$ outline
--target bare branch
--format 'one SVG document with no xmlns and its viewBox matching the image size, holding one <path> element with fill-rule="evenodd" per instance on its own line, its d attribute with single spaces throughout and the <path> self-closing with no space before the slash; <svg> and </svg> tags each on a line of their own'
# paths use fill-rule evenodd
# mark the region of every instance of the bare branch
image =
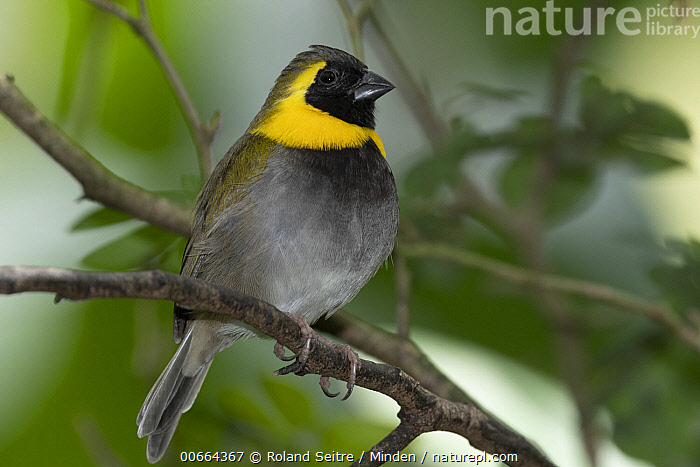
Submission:
<svg viewBox="0 0 700 467">
<path fill-rule="evenodd" d="M 19 267 L 0 267 L 0 294 L 13 294 L 30 291 L 56 292 L 58 299 L 83 300 L 97 298 L 143 298 L 175 301 L 185 307 L 222 314 L 241 320 L 290 348 L 298 347 L 303 339 L 299 326 L 290 318 L 271 305 L 239 292 L 192 278 L 159 271 L 150 271 L 130 273 L 94 273 L 55 268 Z M 508 465 L 529 466 L 550 466 L 554 465 L 529 442 L 474 405 L 446 400 L 432 393 L 397 367 L 362 360 L 357 376 L 356 385 L 387 395 L 400 405 L 400 428 L 394 431 L 377 446 L 390 452 L 398 451 L 419 434 L 434 431 L 449 431 L 465 437 L 475 447 L 490 453 L 518 453 L 518 461 Z M 346 380 L 348 362 L 341 354 L 322 342 L 316 342 L 302 374 L 319 374 Z"/>
<path fill-rule="evenodd" d="M 126 213 L 132 216 L 181 235 L 189 236 L 190 224 L 190 215 L 186 208 L 142 189 L 117 176 L 111 172 L 40 113 L 33 106 L 15 86 L 11 76 L 0 76 L 0 110 L 13 123 L 31 138 L 62 166 L 82 185 L 85 197 Z"/>
<path fill-rule="evenodd" d="M 144 41 L 155 57 L 166 76 L 188 128 L 196 149 L 202 181 L 206 181 L 212 170 L 211 153 L 211 145 L 220 123 L 218 112 L 209 123 L 202 123 L 192 100 L 165 49 L 153 30 L 145 0 L 139 0 L 140 17 L 132 16 L 126 9 L 111 1 L 105 0 L 85 0 L 96 7 L 115 16 L 130 26 L 139 37 Z"/>
</svg>

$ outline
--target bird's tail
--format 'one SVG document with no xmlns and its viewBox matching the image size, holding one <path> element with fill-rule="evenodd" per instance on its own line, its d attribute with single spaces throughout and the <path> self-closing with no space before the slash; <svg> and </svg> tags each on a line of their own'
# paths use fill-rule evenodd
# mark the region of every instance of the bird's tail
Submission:
<svg viewBox="0 0 700 467">
<path fill-rule="evenodd" d="M 138 437 L 148 436 L 147 449 L 147 460 L 151 463 L 155 463 L 161 459 L 173 435 L 182 414 L 190 409 L 199 391 L 211 364 L 213 355 L 208 358 L 202 359 L 197 345 L 192 343 L 198 326 L 192 326 L 179 346 L 174 356 L 161 374 L 148 394 L 144 403 L 137 417 Z"/>
</svg>

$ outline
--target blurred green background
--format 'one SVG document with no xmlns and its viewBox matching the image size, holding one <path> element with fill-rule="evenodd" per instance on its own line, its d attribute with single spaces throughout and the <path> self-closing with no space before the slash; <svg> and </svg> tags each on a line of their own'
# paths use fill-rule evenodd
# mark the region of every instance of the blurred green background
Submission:
<svg viewBox="0 0 700 467">
<path fill-rule="evenodd" d="M 463 173 L 490 200 L 516 214 L 527 213 L 539 192 L 542 216 L 532 237 L 549 272 L 611 286 L 672 307 L 685 320 L 700 304 L 697 276 L 700 272 L 697 148 L 691 137 L 700 126 L 699 36 L 622 35 L 610 21 L 604 34 L 580 38 L 546 33 L 543 3 L 524 0 L 376 0 L 373 11 L 402 60 L 449 130 L 442 142 L 431 144 L 401 87 L 379 101 L 378 126 L 399 186 L 406 252 L 413 239 L 449 245 L 514 264 L 527 265 L 527 247 L 464 198 Z M 532 440 L 561 466 L 589 466 L 568 374 L 574 373 L 587 410 L 586 427 L 598 436 L 598 466 L 700 466 L 700 355 L 668 331 L 640 316 L 579 297 L 562 297 L 581 360 L 572 372 L 570 356 L 562 355 L 562 334 L 538 300 L 522 288 L 482 271 L 428 258 L 409 258 L 412 336 L 439 367 L 485 407 Z M 135 417 L 148 390 L 172 354 L 171 304 L 129 300 L 53 304 L 49 294 L 0 298 L 0 457 L 3 465 L 145 465 L 145 441 L 136 437 Z M 0 0 L 0 72 L 14 74 L 18 88 L 43 112 L 113 172 L 138 185 L 189 204 L 199 190 L 195 150 L 164 77 L 145 46 L 128 27 L 81 0 Z M 212 150 L 217 161 L 249 124 L 280 71 L 295 54 L 317 43 L 353 50 L 340 7 L 333 1 L 149 0 L 152 20 L 204 120 L 220 109 L 224 120 Z M 269 341 L 240 343 L 218 357 L 195 405 L 182 420 L 162 465 L 178 464 L 180 451 L 362 452 L 393 428 L 397 407 L 390 399 L 359 389 L 346 403 L 324 398 L 314 377 L 270 377 L 278 366 Z M 135 220 L 124 220 L 81 198 L 80 186 L 4 118 L 0 121 L 0 263 L 103 270 L 178 269 L 184 240 Z M 394 268 L 390 265 L 379 273 L 346 310 L 375 325 L 395 330 Z M 540 10 L 541 35 L 485 34 L 486 10 L 505 6 L 517 21 L 520 7 Z M 411 445 L 412 452 L 468 453 L 467 442 L 453 434 L 424 435 Z M 365 63 L 393 82 L 402 80 L 375 50 L 376 34 L 364 40 Z M 621 1 L 612 6 L 634 8 L 643 14 L 658 1 Z M 579 16 L 590 1 L 555 1 Z M 698 18 L 665 18 L 662 25 L 700 25 Z M 545 157 L 549 157 L 550 180 L 543 189 L 539 178 Z M 561 104 L 556 127 L 550 127 L 553 100 Z M 565 19 L 560 13 L 552 24 L 562 31 Z M 672 4 L 700 7 L 699 2 L 688 0 Z M 123 1 L 124 5 L 136 12 L 136 1 Z"/>
</svg>

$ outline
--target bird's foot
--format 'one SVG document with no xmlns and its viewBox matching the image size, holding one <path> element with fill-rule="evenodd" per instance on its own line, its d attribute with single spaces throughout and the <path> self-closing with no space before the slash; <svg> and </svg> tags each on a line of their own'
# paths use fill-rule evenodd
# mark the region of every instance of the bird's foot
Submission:
<svg viewBox="0 0 700 467">
<path fill-rule="evenodd" d="M 291 373 L 302 375 L 309 355 L 312 347 L 315 341 L 319 341 L 341 353 L 350 362 L 350 367 L 347 384 L 346 385 L 347 391 L 342 400 L 346 400 L 352 393 L 355 383 L 357 372 L 360 366 L 360 359 L 357 353 L 348 345 L 336 343 L 319 334 L 310 327 L 305 317 L 299 315 L 287 314 L 300 326 L 303 342 L 297 349 L 293 349 L 294 355 L 289 356 L 285 356 L 285 351 L 283 346 L 278 341 L 274 347 L 274 351 L 275 356 L 284 361 L 288 361 L 295 360 L 294 363 L 279 369 L 273 373 L 274 376 L 283 375 Z M 319 383 L 324 393 L 327 397 L 336 397 L 340 393 L 333 393 L 329 391 L 330 385 L 330 381 L 328 376 L 321 376 Z"/>
<path fill-rule="evenodd" d="M 327 345 L 333 348 L 342 355 L 349 361 L 350 366 L 346 388 L 347 390 L 345 396 L 340 400 L 345 400 L 349 398 L 354 388 L 357 372 L 360 367 L 361 362 L 357 353 L 347 344 L 338 344 L 320 335 L 317 336 Z M 329 377 L 325 376 L 321 376 L 319 383 L 324 393 L 328 397 L 337 397 L 340 393 L 332 393 L 329 391 L 330 385 Z"/>
</svg>

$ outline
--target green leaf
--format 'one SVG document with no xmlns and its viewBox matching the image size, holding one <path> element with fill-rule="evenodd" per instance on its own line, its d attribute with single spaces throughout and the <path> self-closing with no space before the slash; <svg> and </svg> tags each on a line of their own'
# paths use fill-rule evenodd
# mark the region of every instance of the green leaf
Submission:
<svg viewBox="0 0 700 467">
<path fill-rule="evenodd" d="M 136 37 L 131 29 L 126 27 L 118 27 L 110 30 L 115 45 L 106 85 L 109 92 L 105 93 L 100 120 L 103 128 L 126 144 L 142 150 L 153 150 L 165 147 L 173 136 L 173 122 L 177 115 L 177 106 L 173 99 L 167 80 L 159 66 L 143 42 Z M 163 18 L 153 9 L 149 17 L 158 24 Z"/>
<path fill-rule="evenodd" d="M 602 138 L 616 138 L 625 134 L 631 135 L 652 136 L 682 140 L 688 140 L 690 136 L 690 131 L 685 120 L 671 108 L 661 103 L 643 100 L 626 91 L 614 91 L 604 85 L 598 77 L 589 77 L 582 83 L 580 91 L 580 116 L 585 128 L 590 135 Z"/>
<path fill-rule="evenodd" d="M 677 311 L 684 312 L 691 308 L 700 308 L 700 242 L 696 239 L 691 239 L 685 242 L 678 240 L 667 240 L 666 249 L 670 255 L 666 262 L 652 269 L 650 276 L 663 291 L 666 298 Z"/>
<path fill-rule="evenodd" d="M 594 158 L 605 160 L 623 160 L 644 171 L 659 171 L 680 166 L 684 155 L 681 150 L 681 145 L 687 143 L 690 137 L 690 132 L 685 119 L 672 109 L 661 103 L 644 100 L 628 92 L 612 90 L 604 85 L 598 77 L 588 77 L 582 84 L 580 90 L 580 116 L 583 126 L 579 139 L 581 143 L 589 147 L 589 155 Z"/>
<path fill-rule="evenodd" d="M 460 170 L 458 164 L 454 161 L 447 158 L 442 158 L 435 157 L 425 160 L 416 166 L 409 173 L 406 179 L 406 186 L 410 196 L 430 196 L 434 194 L 440 186 L 454 186 L 457 182 Z"/>
<path fill-rule="evenodd" d="M 628 115 L 625 105 L 625 97 L 619 93 L 615 94 L 608 88 L 604 86 L 599 78 L 595 76 L 590 76 L 582 82 L 580 89 L 580 103 L 579 116 L 587 132 L 592 135 L 603 138 L 619 133 Z"/>
<path fill-rule="evenodd" d="M 153 194 L 157 195 L 167 199 L 175 203 L 180 204 L 184 206 L 192 206 L 199 192 L 193 192 L 185 190 L 163 190 L 161 191 L 154 191 Z"/>
<path fill-rule="evenodd" d="M 520 152 L 526 149 L 533 150 L 540 153 L 545 142 L 549 138 L 550 126 L 549 118 L 537 116 L 527 116 L 520 119 L 517 124 L 507 137 L 509 144 Z"/>
<path fill-rule="evenodd" d="M 180 180 L 184 191 L 188 193 L 193 193 L 195 197 L 200 191 L 202 187 L 202 182 L 199 176 L 194 175 L 190 174 L 191 175 L 182 175 Z"/>
<path fill-rule="evenodd" d="M 180 252 L 179 246 L 184 242 L 182 238 L 156 227 L 150 225 L 139 229 L 128 235 L 110 243 L 92 252 L 82 259 L 82 263 L 87 267 L 106 270 L 124 270 L 162 267 L 163 269 L 174 270 L 172 266 L 172 258 L 178 256 Z M 162 266 L 168 264 L 167 268 Z"/>
<path fill-rule="evenodd" d="M 132 220 L 134 218 L 120 211 L 105 207 L 101 207 L 93 210 L 73 224 L 70 229 L 73 232 L 88 230 Z"/>
<path fill-rule="evenodd" d="M 615 442 L 632 456 L 642 458 L 657 466 L 684 466 L 699 465 L 700 453 L 698 418 L 700 411 L 700 372 L 697 362 L 697 356 L 668 334 L 654 336 L 636 348 L 625 348 L 624 353 L 630 353 L 635 360 L 617 368 L 608 378 L 611 383 L 621 385 L 623 390 L 616 391 L 608 404 L 613 414 Z M 663 442 L 665 454 L 659 451 L 657 442 Z M 611 360 L 619 360 L 622 356 L 618 353 Z"/>
<path fill-rule="evenodd" d="M 372 423 L 367 420 L 356 420 L 341 420 L 334 423 L 330 426 L 323 429 L 322 442 L 322 450 L 325 452 L 334 452 L 359 453 L 366 448 L 375 444 L 389 433 L 393 427 Z"/>
<path fill-rule="evenodd" d="M 589 167 L 579 167 L 563 172 L 561 176 L 555 180 L 551 194 L 549 195 L 546 215 L 549 220 L 559 220 L 566 216 L 575 214 L 583 209 L 586 200 L 595 184 L 596 178 L 594 171 Z"/>
<path fill-rule="evenodd" d="M 645 101 L 641 100 L 629 95 L 629 101 L 631 118 L 629 132 L 650 135 L 683 140 L 688 140 L 690 137 L 690 131 L 684 119 L 671 108 L 661 103 Z"/>
<path fill-rule="evenodd" d="M 70 2 L 66 4 L 71 20 L 68 24 L 64 55 L 62 60 L 61 75 L 57 106 L 57 113 L 61 118 L 65 117 L 71 106 L 75 104 L 75 89 L 77 84 L 82 61 L 86 59 L 86 52 L 89 48 L 91 31 L 104 30 L 105 24 L 102 16 L 93 6 L 80 2 Z M 105 47 L 104 42 L 98 47 Z M 79 91 L 84 94 L 85 89 Z M 93 87 L 90 91 L 94 91 Z"/>
<path fill-rule="evenodd" d="M 227 417 L 236 420 L 240 420 L 260 425 L 271 426 L 271 421 L 266 414 L 266 410 L 260 407 L 258 403 L 249 397 L 244 393 L 236 389 L 227 389 L 219 392 L 217 399 L 219 406 Z"/>
<path fill-rule="evenodd" d="M 623 159 L 632 164 L 635 168 L 645 172 L 658 172 L 683 167 L 687 165 L 683 160 L 684 156 L 680 149 L 674 148 L 673 145 L 665 144 L 657 138 L 643 137 L 631 137 L 622 137 L 617 141 L 604 145 L 598 149 L 600 155 L 605 159 Z"/>
<path fill-rule="evenodd" d="M 427 156 L 412 167 L 407 174 L 405 185 L 411 196 L 428 196 L 434 194 L 438 187 L 448 185 L 455 185 L 458 179 L 459 171 L 459 165 L 464 155 L 464 150 L 462 142 L 462 138 L 458 138 L 454 136 L 431 155 Z"/>
<path fill-rule="evenodd" d="M 269 396 L 277 408 L 291 426 L 300 427 L 309 425 L 312 419 L 312 406 L 306 394 L 287 384 L 274 380 L 268 379 L 263 382 L 263 386 Z"/>
</svg>

